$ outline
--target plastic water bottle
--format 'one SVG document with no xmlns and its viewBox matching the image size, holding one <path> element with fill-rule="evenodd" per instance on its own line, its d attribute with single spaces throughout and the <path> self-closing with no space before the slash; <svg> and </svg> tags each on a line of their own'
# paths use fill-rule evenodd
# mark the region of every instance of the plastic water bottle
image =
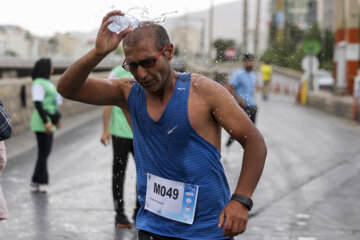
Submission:
<svg viewBox="0 0 360 240">
<path fill-rule="evenodd" d="M 108 25 L 108 29 L 113 32 L 119 33 L 124 30 L 130 26 L 131 29 L 134 29 L 138 27 L 140 22 L 139 21 L 138 19 L 130 15 L 123 15 L 125 16 L 118 15 L 114 15 L 116 16 L 111 16 L 110 19 L 114 19 L 114 21 L 110 24 Z"/>
</svg>

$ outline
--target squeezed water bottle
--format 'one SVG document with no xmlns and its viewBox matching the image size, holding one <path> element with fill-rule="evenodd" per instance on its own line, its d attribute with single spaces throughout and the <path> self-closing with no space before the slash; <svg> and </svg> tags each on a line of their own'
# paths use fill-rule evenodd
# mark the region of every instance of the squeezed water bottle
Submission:
<svg viewBox="0 0 360 240">
<path fill-rule="evenodd" d="M 125 16 L 118 15 L 114 15 L 116 16 L 111 16 L 110 19 L 114 19 L 114 21 L 110 24 L 108 25 L 108 29 L 113 32 L 116 32 L 117 34 L 124 30 L 130 26 L 131 29 L 134 29 L 138 27 L 140 22 L 139 21 L 138 19 L 133 16 L 129 15 L 123 15 Z"/>
</svg>

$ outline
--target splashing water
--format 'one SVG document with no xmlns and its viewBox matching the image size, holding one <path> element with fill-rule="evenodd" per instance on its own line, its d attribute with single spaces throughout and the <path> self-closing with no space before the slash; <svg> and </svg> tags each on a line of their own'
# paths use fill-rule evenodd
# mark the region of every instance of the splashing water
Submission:
<svg viewBox="0 0 360 240">
<path fill-rule="evenodd" d="M 113 32 L 119 33 L 125 29 L 130 26 L 133 29 L 138 27 L 140 23 L 141 22 L 146 21 L 150 21 L 159 24 L 163 24 L 169 14 L 173 14 L 177 13 L 177 11 L 167 12 L 160 15 L 154 18 L 150 18 L 150 14 L 148 9 L 145 7 L 133 7 L 128 10 L 125 14 L 125 16 L 115 16 L 109 17 L 114 19 L 114 22 L 109 25 L 108 29 Z M 112 5 L 110 9 L 115 9 L 116 5 Z"/>
<path fill-rule="evenodd" d="M 130 8 L 125 14 L 126 15 L 130 15 L 134 17 L 140 21 L 149 21 L 150 19 L 149 14 L 149 10 L 145 7 L 132 7 L 134 8 Z"/>
<path fill-rule="evenodd" d="M 157 17 L 152 20 L 153 21 L 158 24 L 163 24 L 166 20 L 167 16 L 171 14 L 175 14 L 178 12 L 176 11 L 171 11 L 173 12 L 168 12 L 164 13 Z"/>
<path fill-rule="evenodd" d="M 152 18 L 150 16 L 150 11 L 145 7 L 135 7 L 131 8 L 125 13 L 131 15 L 136 18 L 141 22 L 142 21 L 149 21 L 154 22 L 158 24 L 163 24 L 166 20 L 167 16 L 171 14 L 175 14 L 178 12 L 176 11 L 166 12 L 156 17 Z"/>
</svg>

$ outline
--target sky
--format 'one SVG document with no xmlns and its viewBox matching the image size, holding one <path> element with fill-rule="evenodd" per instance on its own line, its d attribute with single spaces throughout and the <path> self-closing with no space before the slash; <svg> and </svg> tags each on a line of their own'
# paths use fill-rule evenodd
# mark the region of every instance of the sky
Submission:
<svg viewBox="0 0 360 240">
<path fill-rule="evenodd" d="M 177 11 L 177 13 L 168 14 L 168 17 L 183 15 L 183 14 L 208 9 L 213 1 L 214 5 L 217 5 L 239 0 L 147 0 L 116 0 L 118 1 L 110 0 L 9 0 L 2 1 L 0 11 L 0 25 L 17 25 L 37 36 L 50 36 L 57 32 L 62 33 L 75 31 L 84 32 L 89 32 L 98 28 L 104 15 L 109 11 L 113 9 L 119 9 L 125 11 L 134 7 L 148 8 L 150 14 L 150 18 L 154 18 L 164 13 Z"/>
</svg>

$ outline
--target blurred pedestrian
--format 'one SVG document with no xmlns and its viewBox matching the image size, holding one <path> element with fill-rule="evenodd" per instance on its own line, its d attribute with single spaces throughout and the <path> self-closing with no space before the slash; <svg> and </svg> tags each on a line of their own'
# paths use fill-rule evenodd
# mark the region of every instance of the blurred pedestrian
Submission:
<svg viewBox="0 0 360 240">
<path fill-rule="evenodd" d="M 133 30 L 128 28 L 118 34 L 110 31 L 107 26 L 113 22 L 110 16 L 125 15 L 121 11 L 113 10 L 104 17 L 97 36 L 95 47 L 68 68 L 59 80 L 58 89 L 63 96 L 70 99 L 100 105 L 116 105 L 122 108 L 127 119 L 131 118 L 137 175 L 138 199 L 141 205 L 136 220 L 136 226 L 139 230 L 139 239 L 229 239 L 245 231 L 252 204 L 251 197 L 260 178 L 266 158 L 266 147 L 263 137 L 235 101 L 229 92 L 218 83 L 202 75 L 176 72 L 170 64 L 174 54 L 174 48 L 165 29 L 160 25 L 153 22 L 143 22 Z M 221 130 L 222 126 L 245 147 L 241 171 L 235 193 L 231 195 L 225 173 L 220 161 L 221 141 Z M 121 39 L 126 58 L 123 64 L 124 69 L 131 72 L 135 79 L 119 78 L 106 81 L 88 76 L 95 66 L 101 62 L 109 53 L 117 49 Z"/>
<path fill-rule="evenodd" d="M 36 110 L 32 114 L 30 123 L 31 131 L 35 132 L 38 148 L 38 154 L 36 163 L 32 178 L 31 186 L 35 191 L 46 192 L 49 182 L 49 178 L 47 162 L 50 154 L 53 142 L 53 135 L 55 131 L 61 127 L 61 120 L 60 122 L 61 115 L 57 107 L 62 104 L 62 97 L 57 93 L 55 85 L 50 80 L 50 75 L 54 72 L 50 58 L 42 58 L 36 62 L 32 74 L 33 83 L 32 88 L 32 99 Z"/>
<path fill-rule="evenodd" d="M 260 69 L 262 77 L 263 82 L 262 89 L 263 100 L 268 100 L 271 86 L 271 79 L 273 70 L 271 65 L 270 64 L 270 63 L 267 59 L 264 64 L 261 65 Z"/>
<path fill-rule="evenodd" d="M 0 186 L 0 221 L 8 218 L 8 214 L 7 205 L 3 194 L 2 191 L 1 184 Z M 0 141 L 0 176 L 1 174 L 1 173 L 5 167 L 7 159 L 6 158 L 6 150 L 4 141 Z"/>
<path fill-rule="evenodd" d="M 11 137 L 12 132 L 9 114 L 4 110 L 3 104 L 0 99 L 0 175 L 2 174 L 1 173 L 4 169 L 6 165 L 6 161 L 7 161 L 5 144 L 4 140 L 5 140 Z M 1 184 L 0 186 L 0 221 L 8 218 L 8 214 L 7 205 L 3 194 L 2 191 Z"/>
<path fill-rule="evenodd" d="M 114 205 L 116 214 L 115 219 L 115 225 L 120 228 L 130 228 L 132 225 L 125 214 L 124 207 L 124 187 L 125 175 L 128 159 L 130 152 L 134 157 L 133 140 L 133 136 L 132 131 L 122 110 L 116 106 L 105 106 L 103 109 L 103 132 L 101 137 L 101 141 L 106 147 L 109 143 L 111 134 L 111 138 L 113 150 L 113 163 L 112 172 L 113 176 L 112 181 L 112 189 Z M 134 78 L 131 74 L 123 69 L 121 65 L 112 69 L 109 75 L 108 79 L 119 78 Z M 137 212 L 139 205 L 136 197 L 136 207 L 133 216 L 133 220 L 135 221 Z"/>
<path fill-rule="evenodd" d="M 11 122 L 10 116 L 6 110 L 5 109 L 3 104 L 1 100 L 0 101 L 0 141 L 5 140 L 11 137 L 12 133 Z"/>
<path fill-rule="evenodd" d="M 234 97 L 237 102 L 240 106 L 245 112 L 255 125 L 257 110 L 257 106 L 255 100 L 255 91 L 256 87 L 257 77 L 254 71 L 254 56 L 249 53 L 244 53 L 242 60 L 243 64 L 243 68 L 239 69 L 232 75 L 230 80 L 226 87 Z M 235 139 L 231 135 L 226 143 L 226 147 L 229 147 Z"/>
</svg>

